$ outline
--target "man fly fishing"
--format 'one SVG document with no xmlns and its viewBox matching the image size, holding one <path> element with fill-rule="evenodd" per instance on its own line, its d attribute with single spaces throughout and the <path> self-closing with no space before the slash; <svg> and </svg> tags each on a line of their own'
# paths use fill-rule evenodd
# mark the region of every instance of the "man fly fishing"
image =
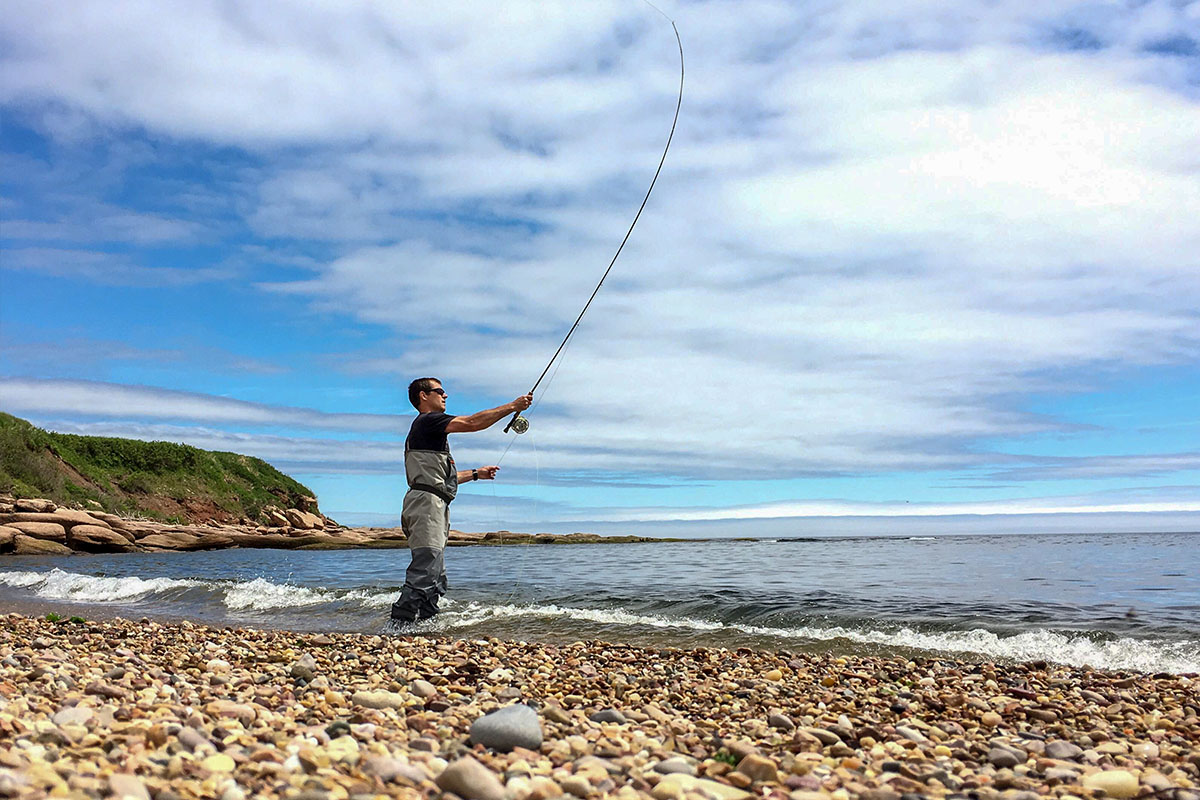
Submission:
<svg viewBox="0 0 1200 800">
<path fill-rule="evenodd" d="M 409 489 L 404 498 L 402 513 L 402 527 L 408 539 L 411 557 L 403 590 L 391 609 L 391 620 L 402 626 L 438 614 L 438 602 L 447 589 L 444 554 L 449 532 L 449 505 L 456 495 L 458 484 L 474 480 L 493 480 L 500 466 L 494 465 L 458 471 L 449 449 L 447 434 L 483 431 L 508 415 L 528 409 L 533 401 L 532 393 L 521 396 L 506 404 L 466 416 L 445 414 L 447 394 L 438 378 L 415 379 L 408 387 L 409 399 L 418 412 L 405 443 L 405 470 Z"/>
<path fill-rule="evenodd" d="M 447 589 L 443 552 L 448 539 L 449 525 L 448 508 L 456 493 L 458 483 L 470 480 L 493 480 L 499 468 L 498 464 L 458 472 L 450 454 L 446 434 L 480 431 L 488 428 L 509 414 L 513 415 L 503 432 L 525 433 L 529 424 L 519 413 L 532 406 L 533 396 L 580 323 L 615 264 L 646 206 L 665 162 L 679 118 L 684 86 L 684 57 L 682 43 L 675 23 L 663 14 L 671 23 L 678 45 L 680 61 L 679 91 L 670 132 L 657 168 L 639 208 L 614 255 L 581 311 L 530 391 L 508 404 L 463 417 L 445 414 L 446 393 L 437 378 L 419 378 L 409 385 L 409 400 L 418 411 L 405 444 L 405 464 L 409 490 L 405 496 L 401 522 L 409 540 L 411 561 L 400 597 L 392 606 L 391 619 L 402 625 L 434 616 L 438 611 L 438 601 Z"/>
</svg>

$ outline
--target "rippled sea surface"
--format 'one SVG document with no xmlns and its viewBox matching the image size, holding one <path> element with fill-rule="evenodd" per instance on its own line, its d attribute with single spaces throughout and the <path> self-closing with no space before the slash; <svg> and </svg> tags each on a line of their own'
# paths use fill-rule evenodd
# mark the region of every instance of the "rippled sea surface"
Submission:
<svg viewBox="0 0 1200 800">
<path fill-rule="evenodd" d="M 451 589 L 439 618 L 417 630 L 451 636 L 560 641 L 597 639 L 646 645 L 752 647 L 865 654 L 933 654 L 989 660 L 1048 660 L 1116 669 L 1200 673 L 1200 533 L 895 537 L 756 541 L 713 540 L 672 543 L 455 547 L 446 552 Z M 407 550 L 323 551 L 226 550 L 213 552 L 55 557 L 0 556 L 0 608 L 26 612 L 158 618 L 319 631 L 385 632 L 388 608 L 400 589 L 408 559 Z"/>
</svg>

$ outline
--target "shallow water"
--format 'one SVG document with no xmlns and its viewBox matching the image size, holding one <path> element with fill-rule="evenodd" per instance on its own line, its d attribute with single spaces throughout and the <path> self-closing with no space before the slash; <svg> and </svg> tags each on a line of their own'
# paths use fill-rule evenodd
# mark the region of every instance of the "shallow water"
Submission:
<svg viewBox="0 0 1200 800">
<path fill-rule="evenodd" d="M 751 647 L 870 654 L 933 654 L 1002 660 L 1040 659 L 1118 669 L 1200 673 L 1200 534 L 1090 534 L 812 539 L 750 542 L 726 540 L 636 544 L 546 545 L 453 548 L 446 554 L 451 587 L 438 620 L 419 629 L 454 636 L 563 641 L 598 639 L 648 645 Z M 381 632 L 409 559 L 405 550 L 321 551 L 228 550 L 192 553 L 0 558 L 0 606 L 28 612 L 187 618 L 210 623 L 285 627 L 299 630 Z"/>
</svg>

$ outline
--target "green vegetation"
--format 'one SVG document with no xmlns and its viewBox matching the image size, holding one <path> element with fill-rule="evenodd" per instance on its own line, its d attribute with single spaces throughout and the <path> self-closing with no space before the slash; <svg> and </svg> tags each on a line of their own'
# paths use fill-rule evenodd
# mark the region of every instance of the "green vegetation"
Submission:
<svg viewBox="0 0 1200 800">
<path fill-rule="evenodd" d="M 265 507 L 303 508 L 312 491 L 260 459 L 227 452 L 206 451 L 183 444 L 64 434 L 42 430 L 19 418 L 0 412 L 0 492 L 22 497 L 48 498 L 62 505 L 100 507 L 107 512 L 174 522 L 250 519 L 259 520 Z M 306 510 L 318 511 L 310 501 Z"/>
</svg>

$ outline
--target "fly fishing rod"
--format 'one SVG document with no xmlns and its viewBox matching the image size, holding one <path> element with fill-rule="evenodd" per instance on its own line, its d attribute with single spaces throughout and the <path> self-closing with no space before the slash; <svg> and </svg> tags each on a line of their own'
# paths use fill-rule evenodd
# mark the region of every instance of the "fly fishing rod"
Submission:
<svg viewBox="0 0 1200 800">
<path fill-rule="evenodd" d="M 670 132 L 660 161 L 641 204 L 631 224 L 608 266 L 579 314 L 548 363 L 528 394 L 533 394 L 558 358 L 596 296 L 631 235 L 646 205 L 665 162 L 677 124 L 682 101 L 684 81 L 684 57 L 681 39 L 674 21 L 667 17 L 676 36 L 680 60 L 680 79 L 677 103 Z M 518 411 L 512 417 L 504 429 L 504 433 L 508 433 L 510 429 L 519 434 L 525 433 L 529 427 L 529 421 Z M 661 14 L 664 13 L 652 4 L 647 3 Z"/>
</svg>

